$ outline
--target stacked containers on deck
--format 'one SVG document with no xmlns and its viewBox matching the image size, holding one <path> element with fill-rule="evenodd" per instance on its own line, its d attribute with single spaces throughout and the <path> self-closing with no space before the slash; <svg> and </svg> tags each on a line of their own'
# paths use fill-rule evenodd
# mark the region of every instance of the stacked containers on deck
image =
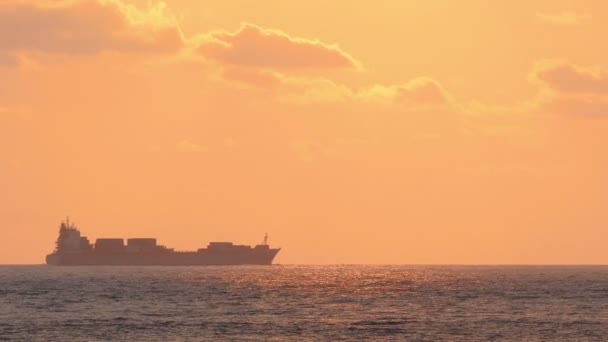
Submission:
<svg viewBox="0 0 608 342">
<path fill-rule="evenodd" d="M 117 239 L 106 238 L 102 239 L 97 239 L 95 245 L 95 251 L 99 253 L 119 253 L 124 252 L 125 248 L 123 239 Z"/>
<path fill-rule="evenodd" d="M 127 251 L 132 252 L 149 252 L 158 250 L 157 240 L 152 238 L 133 238 L 127 240 Z"/>
</svg>

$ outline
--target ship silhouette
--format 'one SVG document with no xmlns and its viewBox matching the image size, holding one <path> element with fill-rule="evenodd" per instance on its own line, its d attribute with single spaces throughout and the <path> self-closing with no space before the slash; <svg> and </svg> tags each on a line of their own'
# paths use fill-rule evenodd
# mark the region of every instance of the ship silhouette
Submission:
<svg viewBox="0 0 608 342">
<path fill-rule="evenodd" d="M 194 251 L 181 252 L 158 244 L 155 238 L 135 238 L 127 239 L 127 243 L 121 238 L 105 238 L 97 239 L 95 244 L 91 244 L 87 237 L 81 235 L 80 230 L 68 219 L 60 223 L 60 229 L 54 252 L 46 256 L 46 264 L 51 265 L 126 265 L 171 266 L 222 265 L 271 265 L 280 248 L 271 248 L 268 244 L 268 235 L 266 234 L 262 243 L 253 247 L 246 245 L 235 245 L 230 242 L 210 242 L 208 246 Z"/>
</svg>

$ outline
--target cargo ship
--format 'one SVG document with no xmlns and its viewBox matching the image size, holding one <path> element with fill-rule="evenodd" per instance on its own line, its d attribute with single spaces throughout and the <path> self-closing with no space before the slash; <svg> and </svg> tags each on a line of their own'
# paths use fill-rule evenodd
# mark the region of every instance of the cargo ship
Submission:
<svg viewBox="0 0 608 342">
<path fill-rule="evenodd" d="M 235 245 L 230 242 L 210 242 L 206 248 L 202 248 L 195 251 L 179 251 L 157 244 L 157 240 L 153 238 L 134 238 L 125 240 L 121 238 L 105 238 L 97 239 L 93 245 L 68 218 L 60 224 L 60 228 L 55 250 L 46 257 L 46 263 L 50 265 L 69 266 L 88 265 L 160 266 L 187 266 L 210 265 L 271 265 L 280 248 L 271 248 L 268 244 L 268 235 L 266 234 L 262 243 L 253 247 L 246 245 Z"/>
</svg>

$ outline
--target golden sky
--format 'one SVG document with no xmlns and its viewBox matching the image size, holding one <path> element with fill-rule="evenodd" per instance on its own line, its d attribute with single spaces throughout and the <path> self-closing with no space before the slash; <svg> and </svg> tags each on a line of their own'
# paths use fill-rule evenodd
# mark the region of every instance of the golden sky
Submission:
<svg viewBox="0 0 608 342">
<path fill-rule="evenodd" d="M 164 244 L 182 250 L 198 249 L 211 240 L 255 244 L 268 232 L 271 244 L 282 247 L 277 263 L 575 263 L 608 263 L 608 46 L 603 42 L 608 32 L 608 4 L 604 1 L 533 0 L 529 1 L 446 0 L 302 1 L 96 0 L 3 0 L 0 7 L 0 263 L 41 263 L 52 249 L 60 221 L 68 214 L 89 237 L 157 237 Z"/>
</svg>

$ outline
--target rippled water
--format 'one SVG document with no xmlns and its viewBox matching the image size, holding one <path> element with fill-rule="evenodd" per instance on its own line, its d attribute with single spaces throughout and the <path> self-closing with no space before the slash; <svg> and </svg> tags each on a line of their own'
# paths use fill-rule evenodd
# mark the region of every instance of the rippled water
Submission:
<svg viewBox="0 0 608 342">
<path fill-rule="evenodd" d="M 269 267 L 101 267 L 97 268 L 28 266 L 20 267 L 0 267 L 0 340 L 33 341 L 37 340 L 70 341 L 120 340 L 135 341 L 229 340 L 460 340 L 524 340 L 528 341 L 565 340 L 608 341 L 608 267 L 476 267 L 454 266 L 275 266 Z"/>
</svg>

